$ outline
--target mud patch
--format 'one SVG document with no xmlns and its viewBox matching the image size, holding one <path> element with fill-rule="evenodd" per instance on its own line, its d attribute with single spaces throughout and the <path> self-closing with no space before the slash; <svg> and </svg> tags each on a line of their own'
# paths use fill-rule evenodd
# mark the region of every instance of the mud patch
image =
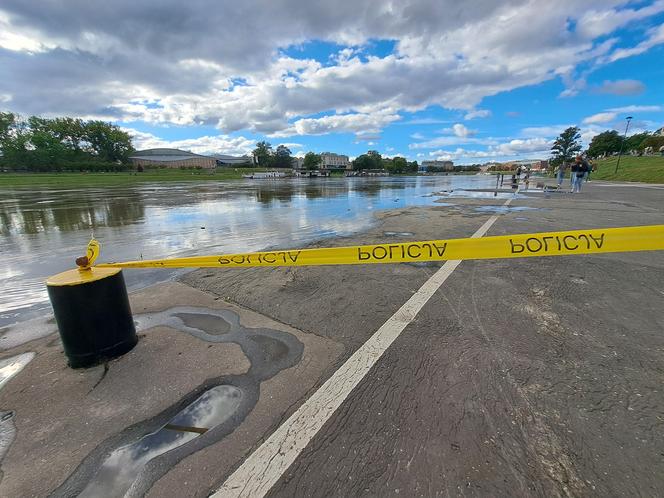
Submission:
<svg viewBox="0 0 664 498">
<path fill-rule="evenodd" d="M 190 334 L 204 341 L 218 343 L 231 342 L 239 345 L 251 364 L 247 374 L 224 376 L 208 380 L 177 403 L 156 416 L 130 427 L 103 442 L 88 455 L 78 467 L 52 495 L 60 497 L 79 496 L 143 496 L 154 483 L 185 457 L 221 440 L 236 429 L 255 406 L 260 396 L 260 384 L 285 369 L 294 366 L 301 360 L 304 348 L 302 343 L 290 333 L 272 329 L 243 327 L 237 314 L 231 311 L 196 307 L 174 307 L 162 312 L 134 315 L 137 331 L 150 334 L 149 329 L 158 326 L 164 326 Z"/>
</svg>

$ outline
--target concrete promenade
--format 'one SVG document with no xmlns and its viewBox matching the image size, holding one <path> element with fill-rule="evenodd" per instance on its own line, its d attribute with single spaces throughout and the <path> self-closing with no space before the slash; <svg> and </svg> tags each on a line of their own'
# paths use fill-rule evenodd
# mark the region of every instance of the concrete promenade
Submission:
<svg viewBox="0 0 664 498">
<path fill-rule="evenodd" d="M 224 496 L 258 496 L 251 488 L 269 496 L 663 496 L 664 484 L 664 252 L 651 252 L 462 262 L 458 265 L 418 264 L 253 269 L 195 270 L 177 282 L 160 284 L 131 295 L 132 308 L 140 330 L 140 344 L 126 356 L 90 370 L 76 371 L 67 368 L 57 334 L 2 351 L 0 359 L 31 351 L 38 355 L 0 390 L 0 410 L 13 411 L 0 430 L 16 429 L 9 447 L 0 446 L 0 496 L 72 496 L 92 490 L 122 490 L 116 476 L 135 466 L 137 475 L 124 479 L 128 496 L 207 496 L 221 488 Z M 440 205 L 378 212 L 376 224 L 366 232 L 322 242 L 320 246 L 468 237 L 482 229 L 489 235 L 658 224 L 664 224 L 664 186 L 590 182 L 579 195 L 531 193 L 513 199 L 442 196 Z M 206 432 L 151 459 L 144 458 L 147 447 L 123 461 L 117 450 L 157 432 L 206 392 L 219 385 L 235 386 L 241 394 L 236 407 Z M 339 402 L 335 411 L 306 411 L 326 394 Z M 382 342 L 366 344 L 378 330 L 390 335 L 391 344 Z M 302 425 L 293 425 L 292 414 L 315 414 Z M 266 460 L 272 441 L 288 442 Z M 349 359 L 363 364 L 345 371 Z M 242 487 L 229 486 L 239 475 Z M 289 457 L 283 469 L 278 459 Z"/>
</svg>

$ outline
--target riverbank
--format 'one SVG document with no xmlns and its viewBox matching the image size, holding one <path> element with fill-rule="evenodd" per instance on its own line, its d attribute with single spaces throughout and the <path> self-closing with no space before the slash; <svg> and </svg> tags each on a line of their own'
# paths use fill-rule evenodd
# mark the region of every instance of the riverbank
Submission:
<svg viewBox="0 0 664 498">
<path fill-rule="evenodd" d="M 621 156 L 618 172 L 616 174 L 617 157 L 611 157 L 594 162 L 598 170 L 592 173 L 591 179 L 615 181 L 641 182 L 648 183 L 659 183 L 664 184 L 664 156 L 649 156 L 645 157 Z"/>
<path fill-rule="evenodd" d="M 629 253 L 601 255 L 463 262 L 435 292 L 416 317 L 398 315 L 406 328 L 368 373 L 357 381 L 355 388 L 270 491 L 269 496 L 355 496 L 435 489 L 450 494 L 469 487 L 476 494 L 528 496 L 663 495 L 664 486 L 659 469 L 664 436 L 657 430 L 660 407 L 664 405 L 661 325 L 664 321 L 664 259 L 661 253 Z M 142 467 L 135 491 L 150 497 L 206 496 L 218 486 L 434 275 L 440 263 L 421 264 L 195 270 L 179 280 L 135 292 L 129 297 L 140 329 L 140 344 L 129 354 L 94 369 L 74 372 L 66 367 L 57 336 L 50 336 L 3 352 L 2 358 L 33 350 L 38 356 L 0 390 L 0 407 L 15 410 L 16 436 L 2 463 L 2 496 L 44 495 L 69 496 L 81 491 L 98 472 L 111 451 L 158 430 L 203 393 L 221 384 L 243 392 L 229 420 L 150 462 L 120 459 L 110 475 Z M 471 236 L 494 214 L 500 214 L 487 235 L 664 223 L 660 188 L 590 183 L 581 195 L 536 193 L 514 199 L 508 207 L 501 199 L 442 196 L 440 206 L 401 207 L 376 213 L 376 223 L 360 233 L 329 239 L 313 247 Z M 246 330 L 238 335 L 233 313 Z M 248 482 L 265 474 L 259 467 Z"/>
<path fill-rule="evenodd" d="M 142 172 L 129 171 L 125 172 L 67 173 L 0 173 L 0 187 L 63 187 L 102 186 L 123 186 L 135 184 L 154 182 L 212 181 L 220 181 L 236 179 L 241 179 L 243 175 L 267 170 L 263 168 L 220 168 L 212 171 L 191 169 L 148 169 Z"/>
</svg>

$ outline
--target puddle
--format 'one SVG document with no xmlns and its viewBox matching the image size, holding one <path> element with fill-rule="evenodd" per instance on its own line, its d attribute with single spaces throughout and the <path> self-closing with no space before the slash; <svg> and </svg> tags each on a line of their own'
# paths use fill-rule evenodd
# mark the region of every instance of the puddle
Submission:
<svg viewBox="0 0 664 498">
<path fill-rule="evenodd" d="M 514 219 L 518 221 L 527 221 L 530 219 L 527 217 L 515 217 Z"/>
<path fill-rule="evenodd" d="M 514 198 L 519 196 L 515 191 L 499 190 L 498 191 L 487 189 L 480 189 L 478 190 L 456 190 L 447 194 L 442 194 L 448 197 L 481 198 L 493 198 L 501 199 Z"/>
<path fill-rule="evenodd" d="M 147 493 L 154 483 L 185 457 L 221 440 L 237 428 L 258 402 L 261 384 L 283 370 L 294 366 L 301 360 L 304 346 L 293 334 L 273 329 L 244 327 L 235 312 L 198 307 L 180 306 L 160 312 L 134 315 L 137 331 L 148 334 L 153 327 L 164 326 L 190 334 L 206 342 L 238 344 L 250 362 L 250 367 L 246 374 L 222 376 L 210 379 L 175 404 L 156 416 L 132 426 L 109 438 L 88 454 L 81 464 L 52 495 L 60 497 L 81 496 L 92 497 L 125 496 L 141 496 Z"/>
<path fill-rule="evenodd" d="M 186 326 L 199 330 L 206 331 L 211 334 L 216 335 L 226 334 L 231 330 L 231 325 L 222 318 L 212 315 L 196 313 L 176 313 L 174 316 L 181 319 Z"/>
<path fill-rule="evenodd" d="M 35 356 L 35 353 L 29 352 L 30 353 L 25 353 L 12 357 L 0 360 L 0 389 L 14 376 L 20 372 Z"/>
<path fill-rule="evenodd" d="M 21 371 L 35 356 L 35 352 L 28 352 L 12 357 L 0 360 L 0 389 L 13 377 Z M 14 424 L 14 411 L 10 410 L 0 410 L 0 464 L 14 440 L 16 433 L 16 428 Z M 2 473 L 0 470 L 0 482 L 2 478 Z"/>
<path fill-rule="evenodd" d="M 239 407 L 242 397 L 242 390 L 233 386 L 221 385 L 210 389 L 170 420 L 167 424 L 157 431 L 143 437 L 134 443 L 114 450 L 104 462 L 92 480 L 79 496 L 84 497 L 122 497 L 129 489 L 145 465 L 156 457 L 185 444 L 228 420 Z"/>
<path fill-rule="evenodd" d="M 10 410 L 6 411 L 0 410 L 0 463 L 2 462 L 5 456 L 14 440 L 16 433 L 16 428 L 14 424 L 14 412 Z M 0 482 L 3 475 L 0 469 Z"/>
<path fill-rule="evenodd" d="M 513 206 L 491 205 L 484 206 L 478 206 L 473 209 L 477 212 L 486 213 L 486 212 L 493 213 L 506 213 L 515 212 L 536 210 L 540 210 L 540 208 L 537 208 L 525 206 Z"/>
<path fill-rule="evenodd" d="M 384 237 L 385 236 L 392 237 L 409 237 L 414 236 L 414 233 L 410 232 L 400 232 L 387 231 L 383 232 Z"/>
</svg>

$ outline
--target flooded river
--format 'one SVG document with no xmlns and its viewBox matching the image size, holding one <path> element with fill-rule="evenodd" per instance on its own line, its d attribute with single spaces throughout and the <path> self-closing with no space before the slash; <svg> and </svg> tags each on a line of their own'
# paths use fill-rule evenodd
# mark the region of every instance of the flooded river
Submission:
<svg viewBox="0 0 664 498">
<path fill-rule="evenodd" d="M 493 187 L 492 178 L 485 176 L 434 176 L 428 177 L 297 179 L 146 184 L 124 187 L 53 189 L 8 189 L 0 187 L 0 252 L 4 259 L 0 272 L 0 327 L 50 311 L 44 281 L 46 277 L 73 267 L 75 257 L 84 254 L 87 243 L 93 233 L 103 246 L 99 261 L 114 261 L 261 250 L 270 247 L 288 248 L 297 247 L 317 239 L 346 234 L 366 228 L 372 221 L 373 211 L 415 205 L 430 205 L 436 198 L 431 193 L 443 190 Z M 172 277 L 168 270 L 126 270 L 126 279 L 130 289 Z"/>
</svg>

